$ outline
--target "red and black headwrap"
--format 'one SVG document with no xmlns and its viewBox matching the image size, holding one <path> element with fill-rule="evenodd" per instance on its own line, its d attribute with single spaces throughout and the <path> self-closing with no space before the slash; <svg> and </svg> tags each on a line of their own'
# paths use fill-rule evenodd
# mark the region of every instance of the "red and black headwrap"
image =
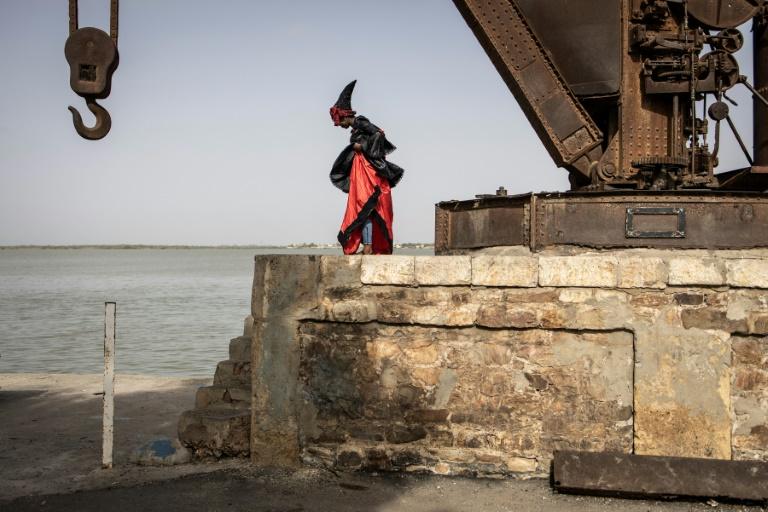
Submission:
<svg viewBox="0 0 768 512">
<path fill-rule="evenodd" d="M 330 114 L 335 126 L 338 126 L 343 118 L 353 116 L 357 113 L 352 109 L 351 102 L 352 93 L 356 84 L 356 80 L 352 80 L 342 91 L 337 101 L 330 109 Z"/>
</svg>

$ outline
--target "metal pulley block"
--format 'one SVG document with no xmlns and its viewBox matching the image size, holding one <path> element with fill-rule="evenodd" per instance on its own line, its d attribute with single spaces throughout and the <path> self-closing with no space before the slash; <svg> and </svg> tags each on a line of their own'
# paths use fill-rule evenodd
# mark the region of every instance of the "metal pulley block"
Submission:
<svg viewBox="0 0 768 512">
<path fill-rule="evenodd" d="M 65 56 L 70 68 L 70 85 L 73 91 L 86 100 L 86 105 L 96 118 L 96 124 L 92 127 L 86 127 L 79 112 L 73 106 L 69 107 L 76 131 L 84 138 L 91 140 L 102 139 L 111 129 L 111 116 L 96 100 L 108 97 L 110 93 L 112 76 L 119 63 L 117 43 L 118 0 L 111 0 L 111 13 L 110 34 L 93 27 L 78 28 L 77 0 L 70 0 L 69 6 L 70 14 L 70 35 L 65 44 Z"/>
</svg>

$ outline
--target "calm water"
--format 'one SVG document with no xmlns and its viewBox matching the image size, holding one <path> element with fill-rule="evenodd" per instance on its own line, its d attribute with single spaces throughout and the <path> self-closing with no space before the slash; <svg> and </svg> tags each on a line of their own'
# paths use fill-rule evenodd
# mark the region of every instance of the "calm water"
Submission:
<svg viewBox="0 0 768 512">
<path fill-rule="evenodd" d="M 228 340 L 242 333 L 243 319 L 249 314 L 254 255 L 258 253 L 292 253 L 339 254 L 339 250 L 209 249 L 0 249 L 0 372 L 100 373 L 103 367 L 104 301 L 117 301 L 117 372 L 211 377 L 217 361 L 228 358 Z"/>
</svg>

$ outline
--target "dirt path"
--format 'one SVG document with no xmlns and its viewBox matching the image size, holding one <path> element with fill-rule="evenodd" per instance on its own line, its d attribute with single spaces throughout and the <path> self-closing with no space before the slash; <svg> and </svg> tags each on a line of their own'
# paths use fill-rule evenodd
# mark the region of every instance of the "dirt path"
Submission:
<svg viewBox="0 0 768 512">
<path fill-rule="evenodd" d="M 181 379 L 157 377 L 118 375 L 116 382 L 115 417 L 115 470 L 101 470 L 101 396 L 93 394 L 102 391 L 100 375 L 26 374 L 0 374 L 0 500 L 24 495 L 55 493 L 109 486 L 112 482 L 135 483 L 164 479 L 191 473 L 219 469 L 217 465 L 188 465 L 169 468 L 143 467 L 127 464 L 129 456 L 135 449 L 148 442 L 163 437 L 175 438 L 177 421 L 181 412 L 193 406 L 195 389 L 208 383 L 207 379 Z"/>
<path fill-rule="evenodd" d="M 552 493 L 546 481 L 477 480 L 409 475 L 343 475 L 338 477 L 326 472 L 307 470 L 290 473 L 242 468 L 184 477 L 170 481 L 126 488 L 114 487 L 107 490 L 90 491 L 73 494 L 25 498 L 6 504 L 8 509 L 15 512 L 60 510 L 84 512 L 101 512 L 107 510 L 154 512 L 222 511 L 275 512 L 465 512 L 616 512 L 757 511 L 759 507 L 712 505 L 697 503 L 638 501 L 559 495 Z"/>
<path fill-rule="evenodd" d="M 116 510 L 165 511 L 216 510 L 261 512 L 342 511 L 416 512 L 501 511 L 557 512 L 606 511 L 650 512 L 655 511 L 758 511 L 766 508 L 718 504 L 716 509 L 704 503 L 636 501 L 558 495 L 552 492 L 546 480 L 477 480 L 406 475 L 339 475 L 308 469 L 292 472 L 257 469 L 243 461 L 163 467 L 142 467 L 128 464 L 128 456 L 134 449 L 157 437 L 174 437 L 179 413 L 193 405 L 195 389 L 208 381 L 137 376 L 117 376 L 115 443 L 115 470 L 101 470 L 101 414 L 100 375 L 52 375 L 0 374 L 0 511 L 55 510 L 93 511 Z"/>
</svg>

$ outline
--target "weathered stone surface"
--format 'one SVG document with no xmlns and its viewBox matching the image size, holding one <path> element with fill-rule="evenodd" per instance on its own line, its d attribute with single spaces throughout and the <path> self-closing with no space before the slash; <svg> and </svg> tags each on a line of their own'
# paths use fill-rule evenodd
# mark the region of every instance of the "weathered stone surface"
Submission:
<svg viewBox="0 0 768 512">
<path fill-rule="evenodd" d="M 222 408 L 234 410 L 250 410 L 251 396 L 250 388 L 245 388 L 217 386 L 206 386 L 198 389 L 196 394 L 195 407 L 199 409 L 210 408 Z"/>
<path fill-rule="evenodd" d="M 415 284 L 415 258 L 411 256 L 375 255 L 373 256 L 362 256 L 361 280 L 363 284 L 380 285 L 411 285 Z"/>
<path fill-rule="evenodd" d="M 472 272 L 471 258 L 468 256 L 415 256 L 415 276 L 416 284 L 424 286 L 435 285 L 444 285 L 448 286 L 467 285 L 471 284 Z"/>
<path fill-rule="evenodd" d="M 748 332 L 747 322 L 745 318 L 735 320 L 728 318 L 727 311 L 710 308 L 702 308 L 700 309 L 686 309 L 681 312 L 681 318 L 683 325 L 686 329 L 697 329 L 720 330 L 732 333 L 735 332 L 740 332 L 744 333 Z"/>
<path fill-rule="evenodd" d="M 305 322 L 300 329 L 302 352 L 301 375 L 306 398 L 311 404 L 314 416 L 309 423 L 321 431 L 329 429 L 342 433 L 339 438 L 373 440 L 372 434 L 385 427 L 385 441 L 391 445 L 455 446 L 462 449 L 437 453 L 440 462 L 451 463 L 451 474 L 529 472 L 545 466 L 554 447 L 570 446 L 627 451 L 631 449 L 632 334 L 626 332 L 582 333 L 538 330 L 516 331 L 486 331 L 474 328 L 454 329 L 363 324 L 359 325 Z M 379 444 L 373 461 L 369 452 L 364 468 L 401 467 L 410 457 L 403 456 L 394 462 L 386 447 Z M 414 466 L 436 467 L 423 460 Z"/>
<path fill-rule="evenodd" d="M 698 306 L 704 304 L 704 296 L 699 293 L 678 293 L 674 295 L 675 301 L 677 304 L 685 306 Z"/>
<path fill-rule="evenodd" d="M 243 338 L 244 337 L 250 338 L 253 334 L 254 328 L 254 320 L 253 316 L 249 315 L 244 318 Z"/>
<path fill-rule="evenodd" d="M 199 409 L 183 413 L 179 421 L 179 440 L 197 456 L 214 456 L 219 457 L 223 455 L 237 457 L 249 455 L 250 449 L 249 445 L 251 416 L 249 411 L 230 411 Z"/>
<path fill-rule="evenodd" d="M 298 319 L 311 314 L 318 309 L 319 285 L 323 281 L 319 256 L 256 256 L 252 314 L 257 323 L 252 342 L 252 381 L 251 458 L 254 463 L 269 466 L 295 466 L 300 463 L 299 424 L 301 398 L 298 391 L 299 358 Z"/>
<path fill-rule="evenodd" d="M 683 257 L 672 257 L 668 262 L 669 274 L 668 283 L 671 285 L 711 285 L 715 286 L 725 284 L 725 265 L 723 260 L 715 258 Z"/>
<path fill-rule="evenodd" d="M 454 288 L 434 288 L 430 287 L 414 288 L 377 288 L 370 298 L 376 305 L 376 319 L 381 322 L 397 324 L 412 324 L 454 326 L 470 326 L 474 324 L 479 305 L 477 301 L 473 300 L 473 292 L 466 287 Z"/>
<path fill-rule="evenodd" d="M 229 358 L 231 361 L 242 362 L 250 362 L 251 358 L 251 336 L 246 336 L 244 335 L 230 340 L 229 349 Z"/>
<path fill-rule="evenodd" d="M 636 362 L 634 383 L 635 425 L 635 453 L 642 455 L 661 455 L 731 459 L 730 380 L 730 350 L 729 335 L 722 331 L 694 329 L 684 330 L 660 320 L 651 328 L 637 330 L 635 342 L 635 354 Z"/>
<path fill-rule="evenodd" d="M 536 287 L 538 279 L 538 258 L 534 256 L 473 256 L 471 263 L 471 281 L 474 286 L 502 287 Z"/>
<path fill-rule="evenodd" d="M 736 287 L 753 288 L 768 288 L 768 259 L 733 259 L 726 261 L 726 280 L 728 285 Z"/>
<path fill-rule="evenodd" d="M 747 460 L 754 459 L 768 461 L 768 338 L 758 337 L 733 337 L 732 341 L 733 357 L 732 361 L 733 367 L 732 393 L 734 420 L 732 439 L 734 459 Z"/>
<path fill-rule="evenodd" d="M 663 260 L 657 257 L 621 257 L 618 259 L 619 267 L 618 288 L 665 288 L 668 276 L 667 268 Z"/>
<path fill-rule="evenodd" d="M 520 261 L 542 260 L 537 281 L 500 281 L 507 273 L 498 273 L 495 281 L 478 279 L 480 264 L 498 269 L 501 259 L 473 256 L 472 286 L 466 284 L 466 257 L 416 259 L 409 257 L 257 258 L 253 306 L 253 458 L 257 463 L 287 465 L 303 460 L 316 464 L 372 470 L 423 471 L 456 475 L 543 473 L 554 449 L 630 451 L 633 443 L 639 453 L 716 457 L 765 458 L 768 432 L 765 362 L 750 366 L 755 350 L 734 344 L 738 340 L 762 340 L 758 333 L 768 333 L 768 297 L 753 281 L 745 286 L 738 275 L 755 269 L 727 264 L 741 253 L 639 250 L 600 254 L 517 256 Z M 342 449 L 357 453 L 341 457 Z M 663 290 L 666 281 L 677 288 Z"/>
<path fill-rule="evenodd" d="M 362 287 L 361 278 L 362 255 L 355 255 L 345 256 L 339 255 L 337 256 L 320 256 L 320 267 L 321 283 L 324 288 L 333 289 L 350 290 Z"/>
<path fill-rule="evenodd" d="M 618 282 L 618 259 L 614 256 L 571 256 L 567 257 L 543 256 L 539 258 L 539 286 L 568 287 L 616 287 Z"/>
<path fill-rule="evenodd" d="M 214 377 L 214 385 L 226 387 L 241 387 L 250 389 L 251 385 L 251 365 L 250 361 L 244 362 L 238 361 L 226 360 L 218 363 Z"/>
</svg>

